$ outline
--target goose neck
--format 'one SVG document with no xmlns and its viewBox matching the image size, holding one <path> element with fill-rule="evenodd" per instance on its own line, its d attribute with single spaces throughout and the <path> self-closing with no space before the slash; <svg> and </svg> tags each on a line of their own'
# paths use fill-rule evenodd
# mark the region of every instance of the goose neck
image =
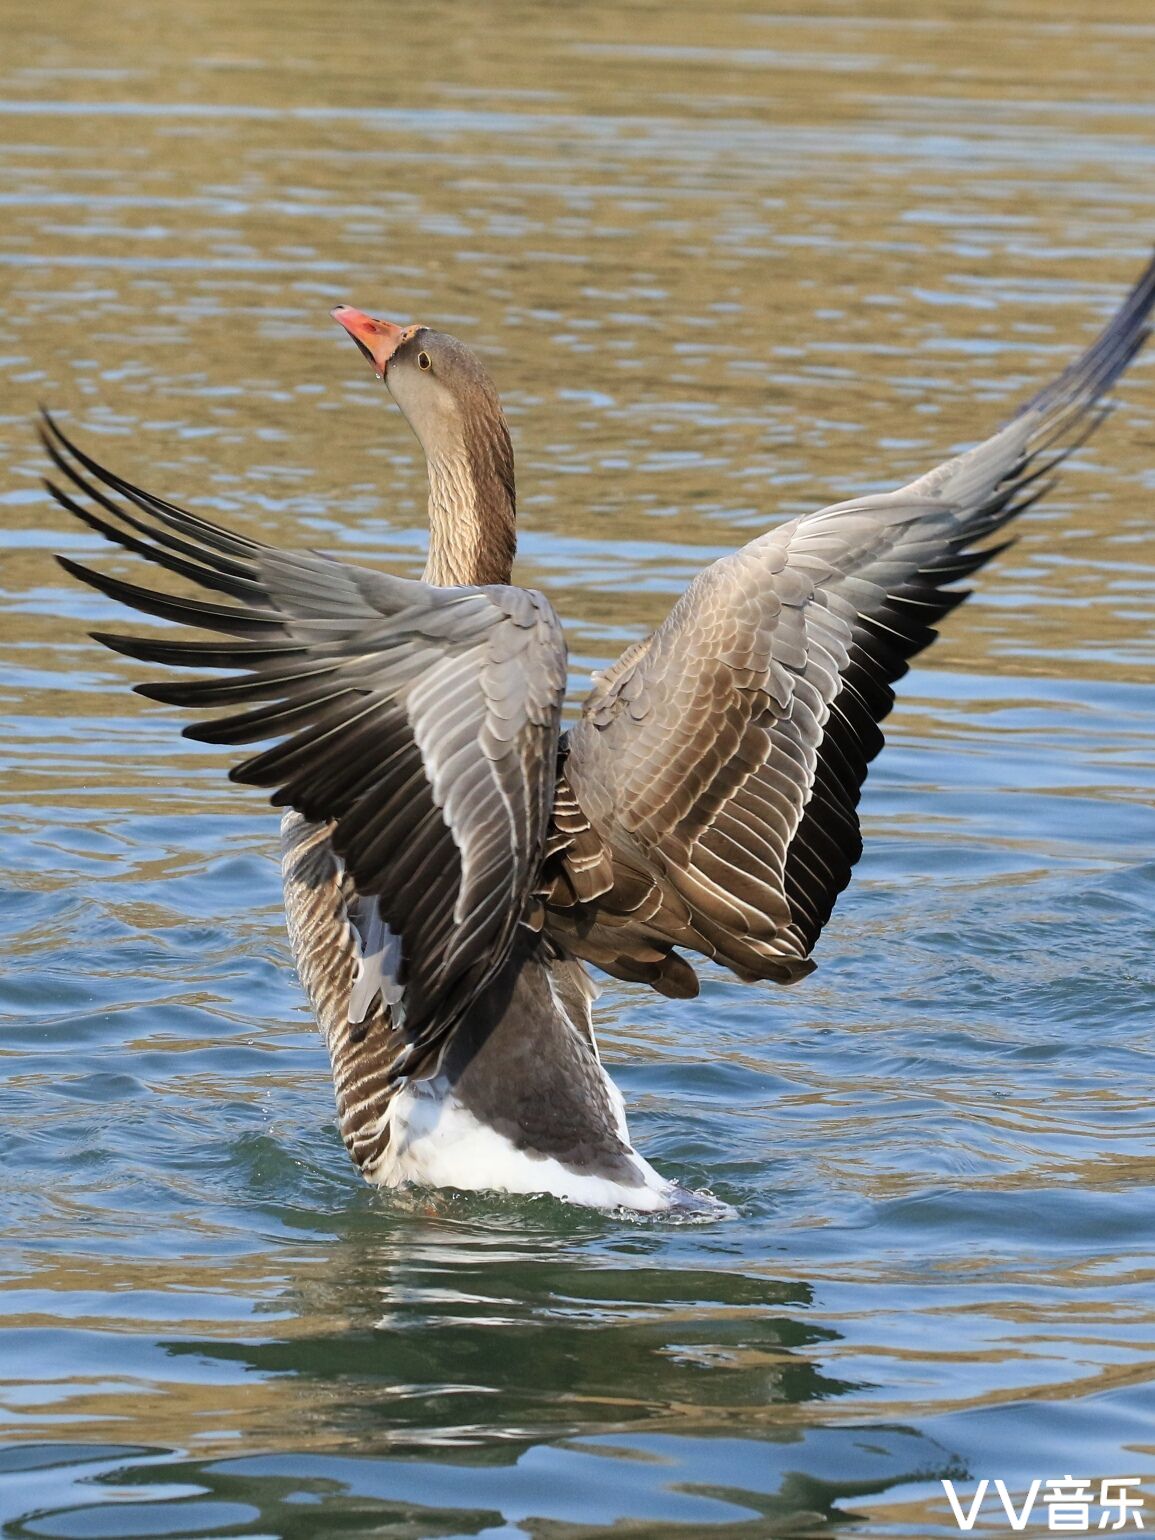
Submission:
<svg viewBox="0 0 1155 1540">
<path fill-rule="evenodd" d="M 502 584 L 510 582 L 515 545 L 515 513 L 512 468 L 505 475 L 498 459 L 461 452 L 430 456 L 428 460 L 430 541 L 425 580 L 443 586 Z"/>
</svg>

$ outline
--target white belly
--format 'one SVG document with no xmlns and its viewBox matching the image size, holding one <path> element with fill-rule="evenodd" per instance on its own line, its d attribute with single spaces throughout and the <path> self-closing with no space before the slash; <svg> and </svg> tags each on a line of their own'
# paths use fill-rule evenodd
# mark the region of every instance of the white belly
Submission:
<svg viewBox="0 0 1155 1540">
<path fill-rule="evenodd" d="M 411 1184 L 474 1191 L 500 1191 L 515 1194 L 548 1194 L 586 1207 L 718 1216 L 729 1211 L 713 1199 L 688 1192 L 660 1176 L 641 1156 L 631 1150 L 629 1160 L 639 1176 L 637 1185 L 570 1169 L 557 1159 L 517 1149 L 509 1138 L 476 1118 L 453 1093 L 447 1077 L 411 1082 L 393 1096 L 387 1115 L 390 1125 L 389 1154 L 374 1174 L 379 1184 L 392 1187 Z M 614 1100 L 620 1109 L 620 1096 L 613 1087 Z M 626 1136 L 624 1115 L 619 1127 Z"/>
</svg>

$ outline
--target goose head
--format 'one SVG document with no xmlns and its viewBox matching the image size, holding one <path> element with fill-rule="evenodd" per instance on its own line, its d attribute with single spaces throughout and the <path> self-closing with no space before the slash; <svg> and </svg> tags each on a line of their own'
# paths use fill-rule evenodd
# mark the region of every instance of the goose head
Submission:
<svg viewBox="0 0 1155 1540">
<path fill-rule="evenodd" d="M 514 551 L 515 482 L 512 446 L 496 387 L 478 357 L 456 338 L 420 324 L 401 326 L 342 304 L 330 312 L 383 380 L 424 451 L 430 483 L 429 511 L 431 535 L 426 580 L 443 584 L 508 583 Z"/>
</svg>

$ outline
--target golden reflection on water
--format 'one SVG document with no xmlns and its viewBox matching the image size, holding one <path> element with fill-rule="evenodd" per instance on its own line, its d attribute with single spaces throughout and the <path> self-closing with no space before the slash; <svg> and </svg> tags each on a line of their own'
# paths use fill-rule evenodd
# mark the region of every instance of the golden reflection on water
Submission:
<svg viewBox="0 0 1155 1540">
<path fill-rule="evenodd" d="M 547 585 L 595 649 L 654 624 L 703 557 L 736 543 L 778 515 L 909 476 L 993 427 L 1012 402 L 1069 356 L 1126 286 L 1151 238 L 1146 56 L 1123 41 L 1148 19 L 1144 4 L 1120 5 L 1094 23 L 1041 4 L 957 9 L 824 7 L 809 20 L 714 8 L 705 47 L 696 7 L 527 7 L 497 29 L 483 7 L 238 8 L 200 0 L 175 33 L 141 6 L 53 6 L 49 27 L 30 9 L 3 82 L 9 231 L 0 279 L 9 410 L 0 447 L 26 487 L 40 465 L 25 424 L 37 396 L 122 439 L 98 444 L 121 468 L 181 500 L 205 498 L 272 539 L 340 544 L 344 525 L 362 529 L 366 552 L 415 569 L 424 475 L 408 432 L 326 315 L 337 299 L 456 330 L 486 354 L 507 396 L 518 442 L 526 578 Z M 1005 672 L 1067 640 L 1096 651 L 1095 674 L 1132 678 L 1133 605 L 1151 605 L 1150 562 L 1130 604 L 1104 602 L 1104 560 L 1133 568 L 1144 530 L 1151 408 L 1141 381 L 1127 388 L 1127 407 L 984 585 L 1007 609 L 957 616 L 937 662 Z M 39 543 L 11 557 L 16 586 L 52 583 Z M 17 527 L 42 531 L 45 505 L 36 499 L 10 508 Z M 28 639 L 58 643 L 55 621 L 31 615 Z"/>
</svg>

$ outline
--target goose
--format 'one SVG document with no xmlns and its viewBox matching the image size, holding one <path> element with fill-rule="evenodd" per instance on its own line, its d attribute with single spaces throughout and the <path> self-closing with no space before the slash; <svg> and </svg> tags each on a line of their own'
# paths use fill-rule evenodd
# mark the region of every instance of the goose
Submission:
<svg viewBox="0 0 1155 1540">
<path fill-rule="evenodd" d="M 622 1098 L 602 1064 L 591 1020 L 592 969 L 685 1000 L 699 991 L 689 953 L 715 961 L 745 982 L 795 983 L 813 969 L 811 952 L 862 849 L 856 805 L 899 679 L 968 590 L 959 585 L 1011 542 L 991 538 L 1047 492 L 1061 463 L 1105 418 L 1104 398 L 1144 342 L 1155 291 L 1155 258 L 1088 349 L 987 439 L 895 491 L 859 496 L 783 522 L 702 570 L 657 629 L 596 677 L 573 728 L 561 729 L 567 674 L 564 632 L 546 596 L 514 584 L 515 459 L 497 391 L 484 365 L 461 341 L 424 325 L 398 325 L 342 304 L 332 314 L 382 380 L 423 448 L 428 470 L 429 558 L 421 581 L 237 534 L 131 483 L 82 450 L 46 412 L 40 432 L 57 477 L 45 484 L 62 509 L 111 542 L 201 591 L 186 598 L 59 557 L 66 572 L 128 608 L 205 634 L 92 635 L 128 658 L 196 671 L 196 678 L 136 685 L 139 694 L 167 705 L 225 710 L 183 731 L 215 744 L 263 746 L 230 769 L 232 780 L 269 789 L 281 822 L 283 889 L 292 954 L 330 1056 L 340 1132 L 353 1161 L 371 1184 L 551 1195 L 577 1205 L 690 1217 L 721 1215 L 726 1206 L 660 1175 L 632 1144 Z"/>
</svg>

